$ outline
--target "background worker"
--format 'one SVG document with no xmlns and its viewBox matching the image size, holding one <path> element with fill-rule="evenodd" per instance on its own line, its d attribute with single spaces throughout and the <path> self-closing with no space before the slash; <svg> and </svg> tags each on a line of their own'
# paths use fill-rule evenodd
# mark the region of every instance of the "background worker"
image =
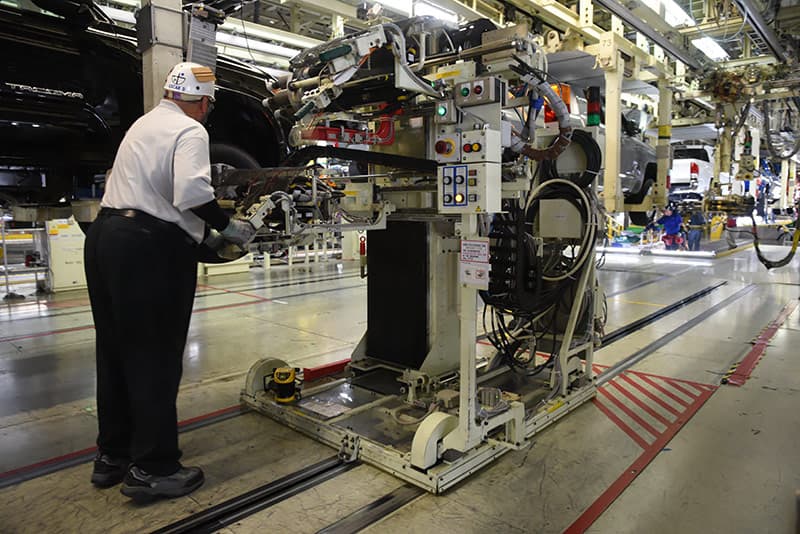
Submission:
<svg viewBox="0 0 800 534">
<path fill-rule="evenodd" d="M 695 208 L 692 212 L 689 223 L 690 227 L 688 234 L 688 249 L 691 251 L 700 251 L 700 242 L 702 237 L 703 229 L 706 223 L 706 221 L 701 209 Z"/>
<path fill-rule="evenodd" d="M 664 229 L 664 235 L 662 239 L 667 250 L 677 250 L 684 241 L 680 234 L 683 221 L 681 216 L 673 205 L 668 205 L 664 210 L 661 218 L 650 225 L 662 225 Z"/>
<path fill-rule="evenodd" d="M 88 231 L 85 248 L 85 268 L 96 333 L 98 429 L 98 449 L 91 480 L 98 487 L 110 487 L 123 480 L 122 493 L 140 502 L 187 494 L 203 484 L 204 476 L 200 467 L 182 467 L 178 445 L 176 401 L 182 370 L 182 361 L 196 286 L 196 245 L 203 241 L 206 223 L 232 242 L 245 245 L 256 232 L 248 222 L 230 219 L 217 205 L 211 184 L 208 134 L 202 125 L 214 103 L 215 77 L 210 68 L 194 63 L 179 63 L 168 75 L 162 102 L 132 125 L 119 147 L 101 204 L 101 212 Z"/>
</svg>

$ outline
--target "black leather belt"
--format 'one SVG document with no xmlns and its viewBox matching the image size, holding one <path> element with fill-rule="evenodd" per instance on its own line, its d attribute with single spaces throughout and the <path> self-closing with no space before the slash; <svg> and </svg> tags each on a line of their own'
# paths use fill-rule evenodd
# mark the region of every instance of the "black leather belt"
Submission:
<svg viewBox="0 0 800 534">
<path fill-rule="evenodd" d="M 177 225 L 163 220 L 140 210 L 128 208 L 122 209 L 102 207 L 97 217 L 119 216 L 124 217 L 138 221 L 147 226 L 171 233 L 184 240 L 194 247 L 197 243 L 181 228 Z"/>
<path fill-rule="evenodd" d="M 155 217 L 150 216 L 144 212 L 138 210 L 132 209 L 119 209 L 103 207 L 98 214 L 104 216 L 113 215 L 122 216 L 134 219 L 146 217 L 156 219 Z"/>
</svg>

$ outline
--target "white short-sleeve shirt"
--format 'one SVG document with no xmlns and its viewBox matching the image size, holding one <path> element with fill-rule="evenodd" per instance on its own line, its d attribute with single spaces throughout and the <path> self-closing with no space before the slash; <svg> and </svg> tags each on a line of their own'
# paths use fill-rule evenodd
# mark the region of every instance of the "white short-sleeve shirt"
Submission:
<svg viewBox="0 0 800 534">
<path fill-rule="evenodd" d="M 160 219 L 177 225 L 184 230 L 197 242 L 201 242 L 204 234 L 204 222 L 189 209 L 214 200 L 214 192 L 211 186 L 208 133 L 201 124 L 185 114 L 175 103 L 162 99 L 158 106 L 134 122 L 121 142 L 111 171 L 106 181 L 106 187 L 101 206 L 111 208 L 140 210 Z"/>
</svg>

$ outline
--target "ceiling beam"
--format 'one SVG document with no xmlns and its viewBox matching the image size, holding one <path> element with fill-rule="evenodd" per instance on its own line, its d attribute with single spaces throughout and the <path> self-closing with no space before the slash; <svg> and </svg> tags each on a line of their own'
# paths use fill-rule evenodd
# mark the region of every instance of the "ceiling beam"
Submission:
<svg viewBox="0 0 800 534">
<path fill-rule="evenodd" d="M 305 6 L 316 11 L 332 15 L 336 15 L 344 17 L 346 25 L 363 29 L 368 27 L 372 24 L 357 18 L 357 7 L 338 0 L 292 0 L 291 3 L 302 6 Z"/>
<path fill-rule="evenodd" d="M 739 6 L 742 12 L 748 19 L 750 25 L 753 29 L 766 43 L 771 52 L 779 62 L 783 63 L 787 60 L 784 49 L 773 30 L 766 22 L 752 0 L 736 0 L 737 5 Z"/>
<path fill-rule="evenodd" d="M 679 33 L 688 39 L 696 39 L 704 37 L 718 38 L 721 37 L 729 37 L 736 33 L 742 26 L 743 17 L 736 17 L 721 23 L 713 22 L 707 22 L 699 24 L 695 26 L 679 29 Z"/>
<path fill-rule="evenodd" d="M 616 0 L 596 0 L 596 3 L 612 13 L 614 15 L 659 46 L 667 53 L 685 64 L 689 67 L 696 70 L 700 70 L 703 67 L 694 54 L 682 46 L 673 44 L 668 38 L 640 18 L 635 15 L 626 7 Z"/>
</svg>

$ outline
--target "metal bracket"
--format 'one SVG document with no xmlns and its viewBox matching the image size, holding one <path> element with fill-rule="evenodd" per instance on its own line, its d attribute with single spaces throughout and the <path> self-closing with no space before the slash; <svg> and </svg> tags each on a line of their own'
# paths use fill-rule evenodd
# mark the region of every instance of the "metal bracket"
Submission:
<svg viewBox="0 0 800 534">
<path fill-rule="evenodd" d="M 358 459 L 360 450 L 360 437 L 356 435 L 347 434 L 342 437 L 340 449 L 338 455 L 341 460 L 346 463 L 350 463 L 355 461 Z"/>
</svg>

